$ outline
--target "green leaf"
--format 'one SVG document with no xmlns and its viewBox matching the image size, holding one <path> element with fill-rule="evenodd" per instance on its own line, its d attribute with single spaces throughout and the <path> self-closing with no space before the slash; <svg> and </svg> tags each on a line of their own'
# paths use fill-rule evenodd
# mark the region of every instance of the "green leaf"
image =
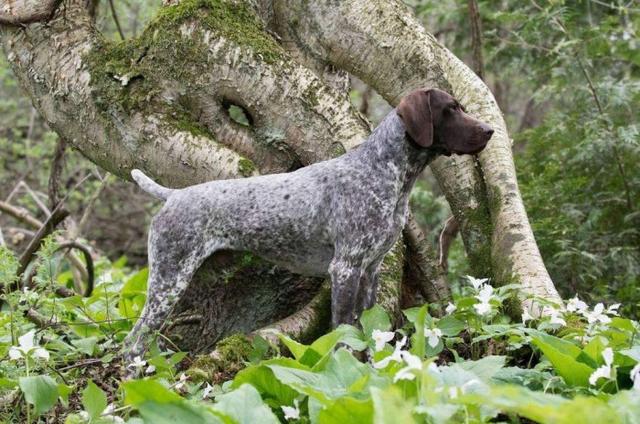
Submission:
<svg viewBox="0 0 640 424">
<path fill-rule="evenodd" d="M 360 362 L 344 349 L 340 349 L 330 356 L 323 370 L 316 372 L 285 367 L 278 365 L 268 365 L 278 380 L 299 392 L 315 398 L 326 405 L 331 404 L 331 399 L 336 399 L 351 393 L 361 392 L 373 385 L 383 385 L 381 378 L 376 378 L 371 367 Z"/>
<path fill-rule="evenodd" d="M 255 388 L 248 384 L 243 384 L 237 389 L 229 393 L 217 397 L 215 407 L 240 424 L 252 424 L 257 423 L 272 424 L 279 424 L 279 421 L 268 406 L 265 405 L 258 392 Z"/>
<path fill-rule="evenodd" d="M 128 318 L 134 318 L 140 315 L 145 303 L 148 277 L 148 268 L 144 268 L 132 276 L 124 285 L 120 294 L 120 298 L 118 304 L 118 310 L 121 316 Z"/>
<path fill-rule="evenodd" d="M 540 349 L 553 365 L 556 371 L 569 385 L 587 387 L 589 386 L 588 380 L 590 376 L 595 370 L 596 366 L 591 367 L 583 362 L 585 357 L 592 361 L 585 353 L 573 344 L 549 335 L 539 332 L 535 332 L 536 336 L 533 337 L 532 342 Z"/>
<path fill-rule="evenodd" d="M 503 368 L 506 362 L 506 356 L 488 356 L 476 361 L 467 361 L 456 364 L 466 371 L 471 372 L 480 378 L 484 383 L 490 383 L 492 378 Z"/>
<path fill-rule="evenodd" d="M 96 337 L 86 337 L 86 338 L 71 340 L 71 344 L 77 348 L 80 352 L 84 353 L 89 356 L 93 355 L 95 350 L 96 342 L 97 344 L 98 338 Z"/>
<path fill-rule="evenodd" d="M 462 321 L 450 315 L 444 317 L 437 322 L 437 327 L 442 331 L 443 335 L 451 337 L 457 336 L 460 332 L 466 328 L 466 324 Z"/>
<path fill-rule="evenodd" d="M 387 312 L 380 306 L 376 304 L 370 309 L 363 312 L 360 321 L 364 335 L 368 339 L 370 340 L 373 330 L 387 331 L 391 329 L 391 323 Z"/>
<path fill-rule="evenodd" d="M 412 342 L 411 352 L 417 356 L 422 360 L 425 356 L 425 340 L 424 331 L 428 305 L 424 304 L 418 311 L 414 324 L 416 330 L 414 334 L 411 338 Z"/>
<path fill-rule="evenodd" d="M 193 424 L 216 423 L 225 423 L 229 421 L 222 412 L 218 412 L 201 405 L 188 402 L 155 380 L 137 380 L 124 383 L 125 397 L 125 403 L 134 406 L 140 413 L 146 422 L 157 424 Z"/>
<path fill-rule="evenodd" d="M 381 390 L 376 388 L 372 388 L 371 393 L 374 409 L 374 424 L 398 424 L 396 423 L 410 424 L 416 422 L 411 412 L 413 408 L 412 404 L 403 399 L 401 391 L 396 386 L 390 386 L 384 390 Z"/>
<path fill-rule="evenodd" d="M 344 397 L 337 400 L 319 412 L 317 423 L 322 424 L 351 423 L 370 423 L 373 419 L 373 404 L 370 399 L 364 400 L 360 400 L 350 397 Z"/>
<path fill-rule="evenodd" d="M 34 405 L 36 413 L 39 415 L 49 410 L 57 402 L 58 396 L 58 385 L 51 377 L 44 375 L 38 375 L 40 376 L 22 377 L 19 380 L 19 385 L 28 403 Z"/>
<path fill-rule="evenodd" d="M 292 404 L 294 399 L 298 396 L 298 392 L 294 390 L 276 378 L 273 372 L 269 367 L 271 365 L 278 365 L 287 368 L 298 369 L 310 371 L 310 369 L 296 361 L 289 358 L 277 358 L 265 361 L 259 364 L 248 367 L 238 372 L 231 385 L 232 388 L 238 388 L 244 384 L 250 384 L 259 391 L 264 400 L 274 399 L 278 405 L 288 405 Z"/>
<path fill-rule="evenodd" d="M 89 380 L 87 385 L 82 394 L 82 401 L 84 408 L 92 419 L 98 418 L 107 406 L 107 398 L 104 392 L 91 380 Z"/>
</svg>

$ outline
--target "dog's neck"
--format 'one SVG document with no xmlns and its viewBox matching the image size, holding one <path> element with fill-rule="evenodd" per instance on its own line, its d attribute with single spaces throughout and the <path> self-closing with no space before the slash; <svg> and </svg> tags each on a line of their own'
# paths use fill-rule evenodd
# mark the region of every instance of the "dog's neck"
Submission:
<svg viewBox="0 0 640 424">
<path fill-rule="evenodd" d="M 403 192 L 410 191 L 417 178 L 428 164 L 437 156 L 438 152 L 434 149 L 423 148 L 416 145 L 406 134 L 405 126 L 394 109 L 388 114 L 365 142 L 359 147 L 363 160 L 375 162 L 375 167 L 385 172 L 391 172 L 394 179 L 400 183 Z"/>
</svg>

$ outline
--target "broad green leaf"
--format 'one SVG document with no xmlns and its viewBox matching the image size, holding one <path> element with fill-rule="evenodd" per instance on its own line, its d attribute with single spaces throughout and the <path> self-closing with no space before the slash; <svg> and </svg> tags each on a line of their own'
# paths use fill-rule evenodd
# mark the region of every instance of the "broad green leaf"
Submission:
<svg viewBox="0 0 640 424">
<path fill-rule="evenodd" d="M 370 340 L 373 330 L 387 331 L 391 329 L 391 323 L 387 312 L 380 306 L 376 304 L 370 309 L 363 312 L 360 321 L 364 335 L 368 339 Z"/>
<path fill-rule="evenodd" d="M 596 362 L 601 363 L 603 362 L 602 355 L 601 355 L 604 350 L 607 346 L 606 339 L 600 336 L 596 336 L 583 348 L 583 352 Z"/>
<path fill-rule="evenodd" d="M 552 336 L 538 331 L 531 330 L 529 331 L 533 336 L 532 342 L 540 349 L 553 365 L 558 374 L 570 385 L 588 387 L 588 380 L 590 375 L 594 372 L 597 367 L 597 363 L 573 343 Z"/>
<path fill-rule="evenodd" d="M 370 399 L 364 400 L 360 400 L 350 397 L 342 397 L 337 400 L 319 412 L 317 420 L 318 424 L 356 423 L 363 424 L 372 422 L 373 418 L 373 404 Z"/>
<path fill-rule="evenodd" d="M 374 409 L 374 424 L 410 424 L 416 422 L 412 414 L 413 405 L 403 398 L 401 391 L 396 387 L 390 386 L 384 390 L 372 388 L 371 393 Z"/>
<path fill-rule="evenodd" d="M 137 380 L 124 383 L 125 397 L 125 403 L 134 406 L 140 413 L 146 422 L 157 424 L 189 424 L 222 423 L 230 422 L 222 412 L 216 412 L 207 407 L 192 402 L 188 402 L 155 380 Z"/>
<path fill-rule="evenodd" d="M 82 394 L 82 402 L 85 410 L 89 415 L 93 419 L 97 418 L 104 410 L 107 406 L 107 398 L 105 394 L 93 381 L 89 380 L 87 385 Z"/>
<path fill-rule="evenodd" d="M 341 343 L 349 346 L 353 349 L 359 351 L 366 349 L 367 344 L 363 337 L 362 332 L 353 326 L 343 324 L 338 327 L 329 333 L 319 338 L 311 344 L 311 348 L 322 356 L 323 356 L 333 349 L 338 343 Z"/>
<path fill-rule="evenodd" d="M 84 353 L 89 356 L 93 355 L 95 350 L 96 342 L 97 344 L 98 338 L 96 337 L 87 337 L 85 338 L 71 340 L 71 344 L 77 348 L 80 352 Z"/>
<path fill-rule="evenodd" d="M 330 404 L 332 399 L 336 399 L 350 393 L 355 393 L 365 390 L 367 386 L 381 384 L 380 380 L 372 377 L 373 369 L 369 366 L 361 363 L 344 349 L 339 349 L 328 360 L 323 370 L 318 372 L 289 368 L 278 365 L 268 365 L 278 380 L 299 392 L 315 398 L 326 405 Z M 368 379 L 363 383 L 362 378 Z"/>
<path fill-rule="evenodd" d="M 19 385 L 28 403 L 34 405 L 36 413 L 39 415 L 49 410 L 57 402 L 58 396 L 58 385 L 51 377 L 44 375 L 38 375 L 40 376 L 22 377 L 19 380 Z"/>
<path fill-rule="evenodd" d="M 215 408 L 231 418 L 240 424 L 252 424 L 257 423 L 272 424 L 279 424 L 279 421 L 268 406 L 265 405 L 257 390 L 249 384 L 243 384 L 237 389 L 229 393 L 216 397 L 216 401 Z"/>
<path fill-rule="evenodd" d="M 467 361 L 456 364 L 466 371 L 471 372 L 480 378 L 484 383 L 490 383 L 492 378 L 504 367 L 506 360 L 506 356 L 488 356 L 476 361 Z"/>
<path fill-rule="evenodd" d="M 280 405 L 290 405 L 298 395 L 298 392 L 284 384 L 274 376 L 273 371 L 268 367 L 271 365 L 279 365 L 288 368 L 310 371 L 307 367 L 292 359 L 288 358 L 277 358 L 265 361 L 259 364 L 248 367 L 238 372 L 231 385 L 232 388 L 237 388 L 244 384 L 250 384 L 259 391 L 264 400 L 273 399 Z"/>
<path fill-rule="evenodd" d="M 451 315 L 448 315 L 439 320 L 436 325 L 442 331 L 443 335 L 450 337 L 457 336 L 460 332 L 466 328 L 466 324 L 462 321 L 458 319 Z"/>
<path fill-rule="evenodd" d="M 147 283 L 148 277 L 148 268 L 144 268 L 132 276 L 124 285 L 120 294 L 120 299 L 118 303 L 118 311 L 122 317 L 134 319 L 139 316 L 144 306 L 146 298 Z"/>
</svg>

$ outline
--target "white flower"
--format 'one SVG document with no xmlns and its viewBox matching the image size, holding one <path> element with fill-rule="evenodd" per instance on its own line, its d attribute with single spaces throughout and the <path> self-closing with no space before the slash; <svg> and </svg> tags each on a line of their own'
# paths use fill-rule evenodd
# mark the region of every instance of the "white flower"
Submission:
<svg viewBox="0 0 640 424">
<path fill-rule="evenodd" d="M 128 365 L 127 368 L 133 368 L 140 369 L 145 366 L 147 362 L 140 357 L 142 356 L 135 356 L 133 362 Z"/>
<path fill-rule="evenodd" d="M 588 306 L 585 302 L 581 301 L 577 296 L 568 301 L 566 308 L 567 312 L 577 312 L 581 314 L 583 314 L 588 310 Z"/>
<path fill-rule="evenodd" d="M 113 403 L 109 404 L 108 403 L 107 407 L 103 410 L 102 415 L 110 415 L 115 411 L 116 407 L 117 406 Z"/>
<path fill-rule="evenodd" d="M 560 325 L 566 328 L 567 324 L 567 323 L 562 316 L 562 312 L 561 311 L 557 309 L 551 308 L 551 312 L 549 314 L 549 324 L 554 325 Z"/>
<path fill-rule="evenodd" d="M 375 346 L 374 350 L 377 352 L 382 350 L 387 342 L 391 341 L 394 338 L 395 334 L 394 332 L 386 332 L 375 329 L 372 333 L 372 338 L 375 342 Z"/>
<path fill-rule="evenodd" d="M 454 399 L 458 397 L 458 387 L 453 386 L 448 388 L 449 397 L 452 399 Z"/>
<path fill-rule="evenodd" d="M 603 303 L 599 303 L 594 307 L 593 312 L 586 312 L 585 315 L 589 324 L 594 324 L 592 323 L 600 322 L 604 324 L 607 324 L 611 322 L 611 319 L 604 313 L 604 307 Z"/>
<path fill-rule="evenodd" d="M 428 366 L 427 365 L 427 370 L 434 374 L 439 374 L 441 371 L 438 366 L 435 362 L 430 362 Z"/>
<path fill-rule="evenodd" d="M 607 314 L 617 316 L 619 315 L 618 310 L 620 308 L 621 304 L 619 303 L 611 305 L 607 308 Z"/>
<path fill-rule="evenodd" d="M 177 390 L 181 390 L 185 385 L 189 377 L 184 373 L 182 373 L 178 382 L 178 383 L 175 384 L 175 389 Z"/>
<path fill-rule="evenodd" d="M 407 338 L 405 335 L 400 341 L 396 342 L 394 352 L 390 355 L 384 358 L 380 361 L 373 364 L 374 368 L 380 369 L 386 367 L 389 363 L 393 361 L 398 362 L 402 362 L 402 348 L 406 342 Z"/>
<path fill-rule="evenodd" d="M 202 394 L 202 399 L 204 399 L 208 398 L 213 390 L 213 386 L 212 386 L 207 382 Z"/>
<path fill-rule="evenodd" d="M 602 353 L 605 364 L 594 371 L 589 378 L 589 383 L 594 386 L 600 378 L 610 379 L 612 370 L 613 358 L 613 350 L 610 348 L 606 348 Z"/>
<path fill-rule="evenodd" d="M 489 279 L 487 278 L 481 279 L 477 279 L 471 276 L 467 275 L 466 277 L 473 286 L 475 290 L 477 290 L 481 288 Z"/>
<path fill-rule="evenodd" d="M 492 297 L 493 291 L 493 286 L 486 284 L 481 287 L 477 296 L 474 296 L 481 302 L 474 305 L 474 307 L 479 315 L 485 315 L 491 312 L 491 308 L 490 301 Z"/>
<path fill-rule="evenodd" d="M 429 338 L 428 339 L 428 344 L 433 348 L 434 348 L 438 345 L 439 341 L 442 336 L 442 331 L 438 328 L 428 329 L 430 328 L 425 328 L 424 333 L 425 337 Z"/>
<path fill-rule="evenodd" d="M 49 352 L 44 348 L 39 346 L 34 342 L 35 334 L 35 330 L 32 330 L 17 339 L 20 346 L 12 346 L 8 352 L 11 360 L 16 360 L 30 356 L 46 360 L 49 360 Z"/>
<path fill-rule="evenodd" d="M 293 407 L 285 406 L 281 406 L 282 411 L 283 409 L 284 414 L 284 418 L 287 420 L 296 419 L 296 420 L 300 418 L 299 402 L 296 398 L 294 401 L 294 405 Z"/>
<path fill-rule="evenodd" d="M 407 366 L 401 369 L 395 374 L 394 378 L 394 382 L 397 382 L 399 380 L 411 380 L 415 379 L 415 375 L 413 371 L 422 369 L 422 362 L 419 357 L 414 355 L 407 351 L 402 351 L 401 356 L 407 365 Z"/>
<path fill-rule="evenodd" d="M 453 304 L 450 301 L 445 309 L 446 314 L 449 315 L 456 311 L 457 307 Z"/>
<path fill-rule="evenodd" d="M 524 309 L 523 313 L 522 314 L 522 323 L 525 324 L 526 324 L 526 322 L 534 319 L 530 314 L 528 310 L 529 309 Z"/>
<path fill-rule="evenodd" d="M 154 365 L 150 365 L 146 368 L 145 373 L 146 374 L 151 374 L 155 372 L 156 371 L 156 367 Z"/>
<path fill-rule="evenodd" d="M 631 370 L 630 375 L 631 380 L 634 382 L 633 389 L 637 391 L 640 391 L 640 361 L 639 363 L 635 365 L 635 367 Z"/>
</svg>

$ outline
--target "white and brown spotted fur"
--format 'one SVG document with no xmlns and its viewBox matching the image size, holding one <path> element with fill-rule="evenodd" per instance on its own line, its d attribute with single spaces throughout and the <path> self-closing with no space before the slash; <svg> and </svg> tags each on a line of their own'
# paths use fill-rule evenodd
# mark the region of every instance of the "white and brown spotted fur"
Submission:
<svg viewBox="0 0 640 424">
<path fill-rule="evenodd" d="M 140 188 L 167 202 L 151 223 L 148 246 L 150 272 L 146 303 L 142 315 L 125 341 L 125 356 L 129 359 L 147 350 L 147 335 L 159 328 L 185 291 L 192 277 L 204 260 L 218 250 L 250 251 L 295 273 L 314 276 L 330 276 L 332 283 L 332 324 L 353 323 L 363 309 L 371 307 L 375 301 L 378 269 L 383 258 L 399 237 L 407 216 L 409 195 L 416 179 L 430 161 L 439 154 L 476 153 L 484 148 L 493 132 L 488 126 L 466 115 L 456 100 L 440 90 L 418 90 L 405 97 L 397 109 L 389 113 L 368 139 L 357 148 L 338 158 L 314 164 L 289 173 L 210 182 L 175 190 L 158 185 L 138 170 L 131 171 Z"/>
</svg>

